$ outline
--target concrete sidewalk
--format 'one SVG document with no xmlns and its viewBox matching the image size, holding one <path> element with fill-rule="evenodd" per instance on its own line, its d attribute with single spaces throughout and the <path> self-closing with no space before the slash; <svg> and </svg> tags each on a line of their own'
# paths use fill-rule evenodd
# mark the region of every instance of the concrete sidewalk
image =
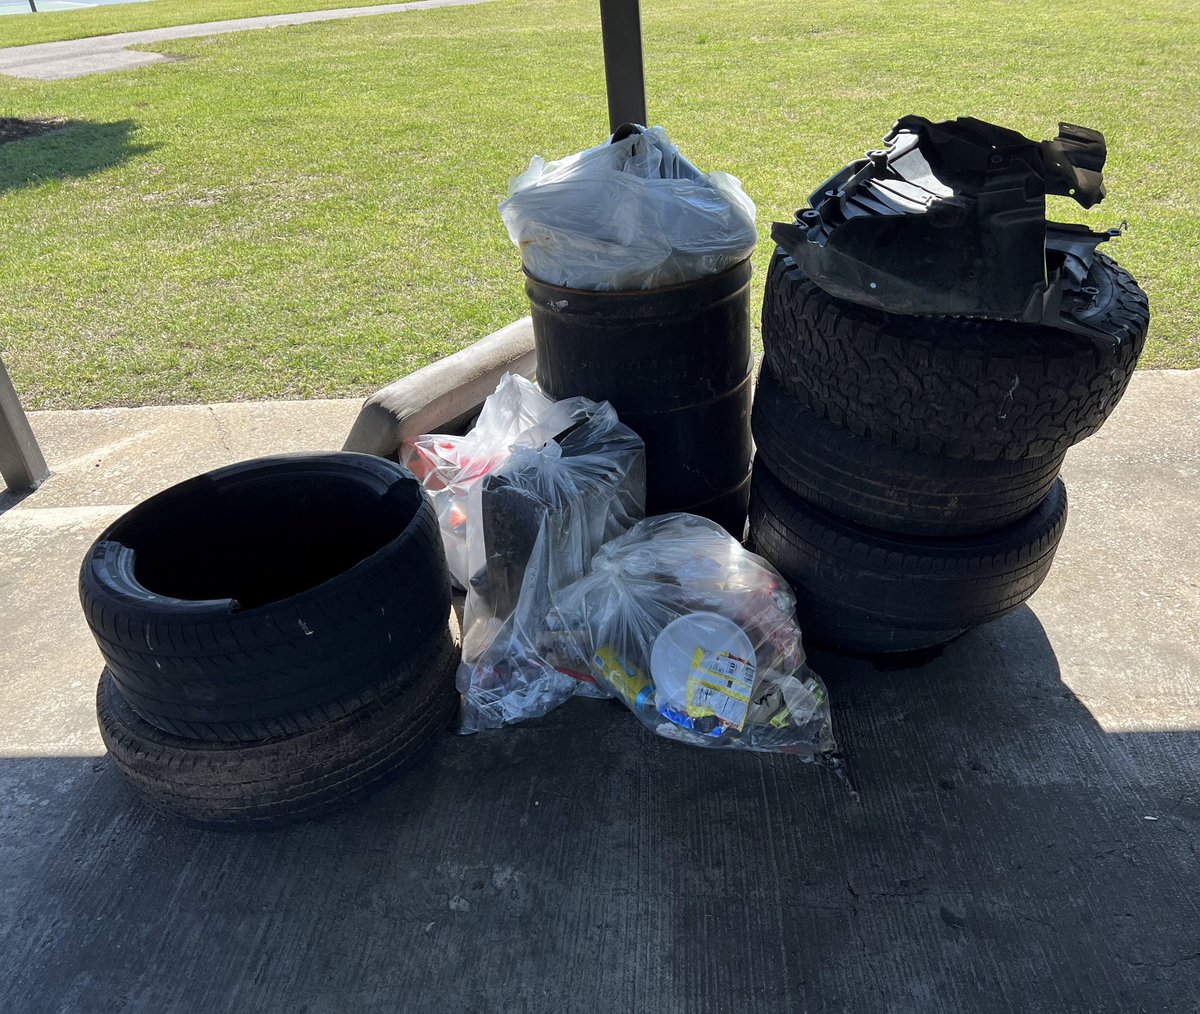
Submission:
<svg viewBox="0 0 1200 1014">
<path fill-rule="evenodd" d="M 94 751 L 98 742 L 92 705 L 77 688 L 93 681 L 99 655 L 81 619 L 75 586 L 84 552 L 101 529 L 148 495 L 193 475 L 230 462 L 269 453 L 306 450 L 338 450 L 360 407 L 360 401 L 313 401 L 31 413 L 30 419 L 53 474 L 39 490 L 20 499 L 0 490 L 0 629 L 5 650 L 0 655 L 0 708 L 8 708 L 8 720 L 0 719 L 0 756 L 70 754 L 86 744 L 86 752 Z M 69 712 L 71 721 L 58 721 Z"/>
<path fill-rule="evenodd" d="M 75 601 L 77 567 L 93 535 L 127 506 L 173 482 L 225 462 L 278 450 L 339 448 L 358 409 L 358 402 L 279 403 L 33 414 L 32 422 L 56 476 L 24 500 L 0 495 L 0 821 L 0 1010 L 22 1011 L 360 1010 L 481 1011 L 976 1011 L 1115 1012 L 1196 1010 L 1200 976 L 1200 682 L 1200 371 L 1140 374 L 1105 429 L 1067 455 L 1071 518 L 1051 576 L 1029 606 L 956 642 L 930 664 L 895 672 L 821 653 L 813 657 L 832 694 L 836 730 L 862 791 L 856 803 L 829 774 L 784 758 L 702 752 L 654 739 L 617 705 L 579 700 L 536 723 L 474 738 L 449 737 L 404 779 L 346 814 L 279 832 L 231 835 L 189 829 L 143 811 L 104 760 L 92 702 L 100 662 Z"/>
<path fill-rule="evenodd" d="M 157 29 L 0 49 L 0 73 L 16 77 L 43 80 L 59 80 L 171 61 L 172 57 L 161 53 L 134 51 L 126 47 L 143 46 L 176 39 L 200 37 L 230 33 L 435 8 L 478 4 L 490 0 L 417 0 L 411 2 L 247 18 Z"/>
</svg>

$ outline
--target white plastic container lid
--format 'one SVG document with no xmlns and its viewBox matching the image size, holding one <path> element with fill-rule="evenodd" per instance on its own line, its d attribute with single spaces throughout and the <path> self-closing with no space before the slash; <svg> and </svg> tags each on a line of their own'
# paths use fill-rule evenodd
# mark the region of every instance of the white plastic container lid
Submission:
<svg viewBox="0 0 1200 1014">
<path fill-rule="evenodd" d="M 668 624 L 657 637 L 651 651 L 650 665 L 659 704 L 683 712 L 688 706 L 689 684 L 697 673 L 696 662 L 698 650 L 705 656 L 729 656 L 747 663 L 752 680 L 756 661 L 755 651 L 748 635 L 737 623 L 719 614 L 708 612 L 697 612 L 682 616 Z"/>
</svg>

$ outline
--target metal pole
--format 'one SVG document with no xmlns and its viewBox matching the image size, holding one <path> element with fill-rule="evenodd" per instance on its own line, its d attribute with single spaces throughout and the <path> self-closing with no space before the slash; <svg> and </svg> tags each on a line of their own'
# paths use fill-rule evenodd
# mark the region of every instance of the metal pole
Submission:
<svg viewBox="0 0 1200 1014">
<path fill-rule="evenodd" d="M 646 105 L 642 40 L 639 0 L 600 0 L 600 8 L 610 127 L 611 132 L 624 123 L 648 125 Z"/>
<path fill-rule="evenodd" d="M 30 8 L 32 12 L 37 13 L 37 9 L 35 5 L 35 0 L 28 0 Z"/>
<path fill-rule="evenodd" d="M 49 469 L 20 403 L 2 360 L 0 360 L 0 474 L 11 491 L 16 492 L 36 489 L 49 475 Z"/>
</svg>

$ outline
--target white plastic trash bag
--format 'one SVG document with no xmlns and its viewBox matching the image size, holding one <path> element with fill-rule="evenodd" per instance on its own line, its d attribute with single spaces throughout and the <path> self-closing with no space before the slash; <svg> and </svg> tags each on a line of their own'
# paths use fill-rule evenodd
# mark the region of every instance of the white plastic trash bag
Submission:
<svg viewBox="0 0 1200 1014">
<path fill-rule="evenodd" d="M 794 613 L 795 599 L 785 580 L 764 560 L 745 549 L 714 522 L 685 513 L 648 518 L 598 551 L 588 575 L 554 595 L 549 627 L 559 635 L 553 660 L 563 669 L 581 668 L 624 703 L 648 727 L 666 737 L 698 745 L 796 754 L 806 760 L 828 760 L 836 767 L 828 697 L 822 681 L 808 668 Z"/>
<path fill-rule="evenodd" d="M 719 172 L 704 174 L 682 156 L 661 127 L 655 127 L 550 163 L 535 155 L 527 171 L 509 182 L 509 197 L 498 207 L 511 239 L 521 251 L 524 267 L 532 276 L 547 283 L 580 289 L 610 291 L 655 288 L 694 280 L 723 271 L 751 255 L 756 243 L 755 206 L 735 177 Z"/>
</svg>

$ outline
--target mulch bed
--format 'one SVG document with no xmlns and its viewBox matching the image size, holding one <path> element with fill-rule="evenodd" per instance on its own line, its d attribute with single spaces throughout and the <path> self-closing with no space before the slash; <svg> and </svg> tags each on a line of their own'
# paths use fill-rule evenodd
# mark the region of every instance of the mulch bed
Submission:
<svg viewBox="0 0 1200 1014">
<path fill-rule="evenodd" d="M 60 128 L 68 124 L 65 117 L 36 120 L 25 120 L 17 118 L 0 117 L 0 144 L 18 141 L 38 136 Z"/>
</svg>

